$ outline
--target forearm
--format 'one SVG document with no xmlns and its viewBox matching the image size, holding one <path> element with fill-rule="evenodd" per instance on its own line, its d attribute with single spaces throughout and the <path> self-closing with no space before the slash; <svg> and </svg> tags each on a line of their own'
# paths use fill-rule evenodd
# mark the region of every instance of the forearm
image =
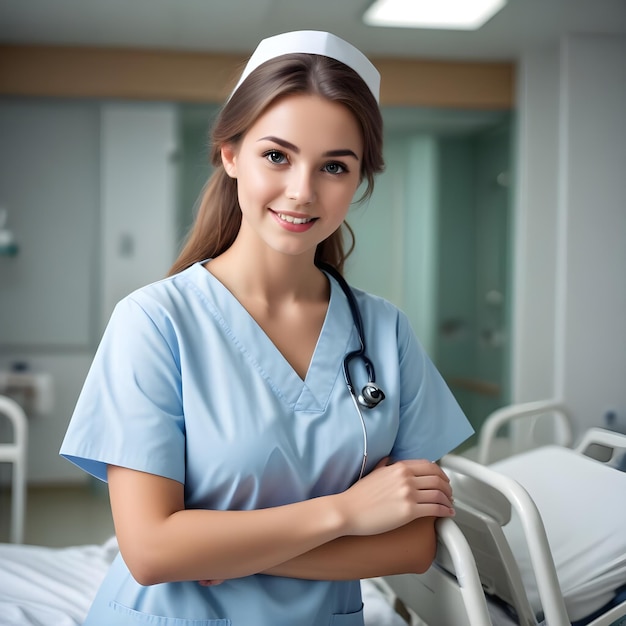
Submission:
<svg viewBox="0 0 626 626">
<path fill-rule="evenodd" d="M 290 560 L 340 535 L 341 523 L 329 506 L 320 499 L 276 508 L 253 511 L 182 511 L 171 517 L 154 538 L 156 548 L 161 554 L 159 559 L 161 567 L 156 562 L 149 568 L 153 572 L 163 571 L 158 578 L 165 580 L 184 580 L 211 577 L 223 579 L 238 578 L 260 572 L 284 560 Z"/>
<path fill-rule="evenodd" d="M 175 482 L 110 467 L 109 474 L 112 508 L 120 549 L 126 563 L 136 580 L 145 585 L 179 580 L 240 578 L 266 570 L 345 534 L 344 519 L 335 503 L 337 496 L 328 496 L 279 507 L 248 511 L 189 510 L 182 507 L 182 488 Z"/>
<path fill-rule="evenodd" d="M 449 481 L 436 465 L 423 461 L 407 461 L 389 466 L 383 465 L 344 492 L 273 508 L 243 511 L 194 510 L 185 508 L 183 484 L 171 479 L 114 466 L 108 468 L 109 490 L 113 516 L 121 553 L 134 578 L 143 585 L 182 580 L 218 580 L 240 578 L 261 572 L 273 573 L 298 578 L 352 578 L 419 570 L 425 554 L 428 563 L 428 545 L 434 546 L 433 521 L 410 522 L 452 514 Z"/>
<path fill-rule="evenodd" d="M 406 573 L 420 573 L 428 569 L 434 558 L 436 549 L 435 518 L 421 518 L 390 532 L 371 536 L 347 536 L 338 538 L 264 572 L 269 575 L 318 580 L 348 580 Z"/>
</svg>

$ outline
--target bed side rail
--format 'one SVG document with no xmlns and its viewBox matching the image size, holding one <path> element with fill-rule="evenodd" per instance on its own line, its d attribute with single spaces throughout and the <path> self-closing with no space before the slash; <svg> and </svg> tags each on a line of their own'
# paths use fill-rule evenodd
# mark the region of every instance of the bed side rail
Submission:
<svg viewBox="0 0 626 626">
<path fill-rule="evenodd" d="M 544 415 L 553 415 L 556 420 L 555 426 L 557 437 L 556 443 L 569 448 L 573 441 L 573 429 L 571 416 L 563 402 L 555 399 L 549 399 L 506 406 L 491 413 L 486 419 L 479 433 L 477 448 L 477 461 L 486 466 L 491 460 L 490 455 L 497 434 L 503 426 L 521 418 L 534 418 Z"/>
<path fill-rule="evenodd" d="M 626 452 L 626 434 L 619 433 L 601 428 L 590 428 L 584 434 L 581 440 L 575 448 L 576 451 L 583 455 L 605 464 L 617 467 L 623 471 L 626 471 L 624 456 Z"/>
<path fill-rule="evenodd" d="M 547 623 L 551 626 L 570 626 L 563 598 L 542 519 L 534 502 L 526 490 L 516 481 L 476 462 L 459 456 L 450 454 L 443 458 L 441 464 L 444 469 L 448 468 L 453 471 L 470 476 L 493 487 L 505 495 L 519 515 L 538 585 L 540 597 Z"/>
<path fill-rule="evenodd" d="M 0 395 L 0 417 L 5 416 L 11 423 L 13 431 L 13 443 L 0 443 L 0 462 L 7 462 L 12 463 L 11 520 L 10 535 L 11 543 L 19 544 L 23 542 L 26 501 L 26 463 L 28 431 L 27 417 L 21 406 L 14 400 L 6 396 Z"/>
<path fill-rule="evenodd" d="M 452 563 L 454 572 L 452 573 L 439 566 L 437 560 L 425 574 L 407 574 L 384 577 L 387 583 L 404 603 L 418 615 L 422 621 L 432 626 L 491 626 L 492 623 L 473 554 L 465 537 L 455 522 L 448 518 L 442 518 L 435 522 L 439 544 L 438 553 L 444 548 L 447 557 Z"/>
</svg>

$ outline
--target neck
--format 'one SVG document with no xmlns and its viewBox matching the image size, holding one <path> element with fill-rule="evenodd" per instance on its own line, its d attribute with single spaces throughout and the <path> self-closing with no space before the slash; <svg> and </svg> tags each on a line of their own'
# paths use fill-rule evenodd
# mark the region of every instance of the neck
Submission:
<svg viewBox="0 0 626 626">
<path fill-rule="evenodd" d="M 209 263 L 207 267 L 236 297 L 264 301 L 269 304 L 290 301 L 328 301 L 328 283 L 325 277 L 314 264 L 313 255 L 304 255 L 290 256 L 270 250 L 261 255 L 243 251 L 236 241 L 231 248 Z"/>
</svg>

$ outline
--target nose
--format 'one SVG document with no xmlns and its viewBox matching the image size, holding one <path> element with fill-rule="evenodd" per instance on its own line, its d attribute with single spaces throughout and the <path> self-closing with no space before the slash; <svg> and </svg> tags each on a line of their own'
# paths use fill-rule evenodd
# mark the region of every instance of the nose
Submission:
<svg viewBox="0 0 626 626">
<path fill-rule="evenodd" d="M 298 169 L 294 168 L 291 173 L 287 182 L 286 194 L 289 199 L 295 201 L 297 205 L 310 205 L 315 199 L 315 189 L 314 174 L 307 169 L 301 168 Z"/>
</svg>

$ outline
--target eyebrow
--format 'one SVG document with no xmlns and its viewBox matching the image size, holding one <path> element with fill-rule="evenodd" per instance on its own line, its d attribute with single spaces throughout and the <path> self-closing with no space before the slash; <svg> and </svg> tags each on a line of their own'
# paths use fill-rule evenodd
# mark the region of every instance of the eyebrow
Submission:
<svg viewBox="0 0 626 626">
<path fill-rule="evenodd" d="M 274 136 L 267 136 L 259 139 L 258 141 L 271 141 L 298 154 L 300 153 L 300 149 L 295 145 L 290 142 Z M 359 161 L 358 157 L 355 152 L 349 149 L 338 149 L 328 151 L 322 154 L 325 157 L 333 157 L 350 156 Z"/>
</svg>

